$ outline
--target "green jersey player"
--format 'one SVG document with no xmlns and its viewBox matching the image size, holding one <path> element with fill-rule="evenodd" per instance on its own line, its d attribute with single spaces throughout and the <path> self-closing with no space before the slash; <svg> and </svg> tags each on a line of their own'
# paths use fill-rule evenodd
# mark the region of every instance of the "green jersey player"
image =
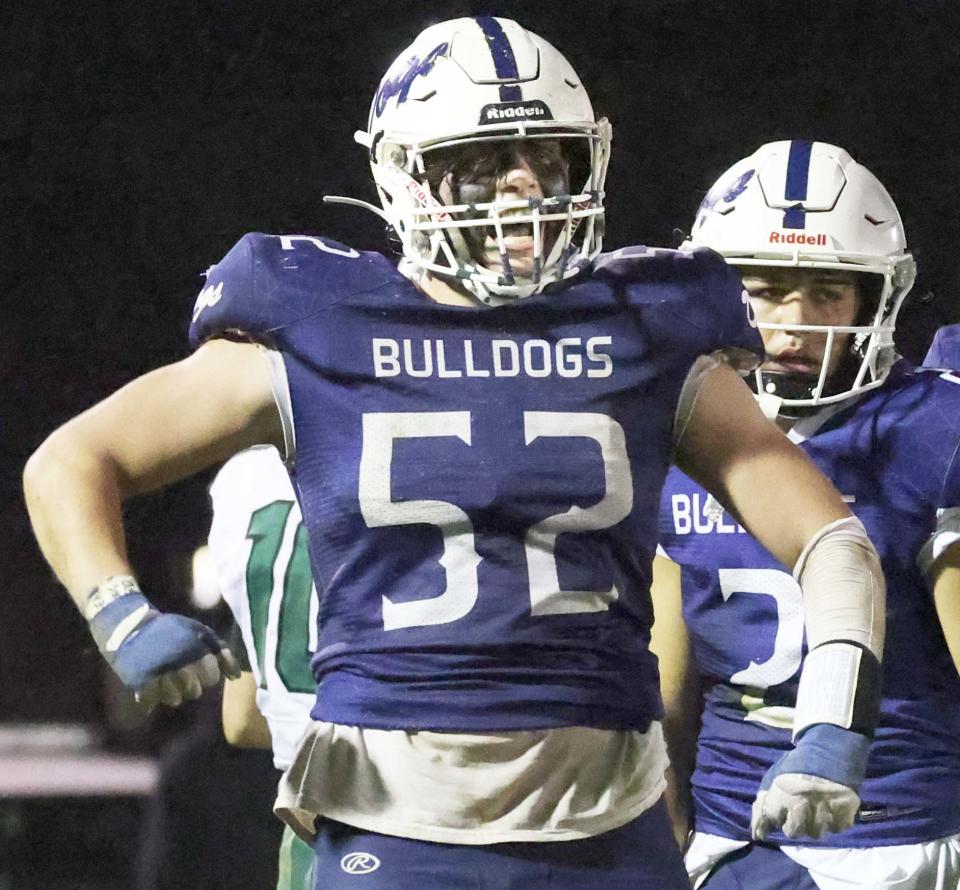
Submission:
<svg viewBox="0 0 960 890">
<path fill-rule="evenodd" d="M 224 729 L 228 742 L 242 746 L 271 747 L 277 769 L 286 770 L 291 764 L 295 747 L 309 718 L 314 686 L 308 659 L 314 646 L 317 599 L 310 569 L 306 533 L 291 481 L 276 449 L 260 445 L 234 456 L 221 468 L 210 488 L 213 516 L 208 542 L 221 590 L 239 628 L 247 658 L 239 679 L 226 683 L 223 702 Z M 313 851 L 287 827 L 281 844 L 278 868 L 278 890 L 302 890 L 311 886 Z"/>
</svg>

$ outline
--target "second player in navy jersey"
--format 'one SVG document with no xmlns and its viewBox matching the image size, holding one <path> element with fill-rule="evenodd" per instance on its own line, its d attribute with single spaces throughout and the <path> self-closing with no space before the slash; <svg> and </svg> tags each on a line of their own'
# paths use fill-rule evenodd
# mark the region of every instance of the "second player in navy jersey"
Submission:
<svg viewBox="0 0 960 890">
<path fill-rule="evenodd" d="M 744 849 L 751 840 L 752 800 L 767 768 L 789 747 L 802 666 L 807 653 L 801 592 L 793 577 L 696 483 L 673 470 L 662 495 L 661 545 L 680 573 L 658 565 L 658 580 L 679 579 L 690 648 L 705 699 L 691 782 L 694 838 L 686 859 L 692 878 L 706 888 L 736 887 L 746 874 L 751 888 L 778 887 L 792 868 L 800 887 L 955 888 L 960 872 L 960 681 L 944 634 L 958 635 L 938 613 L 937 598 L 956 601 L 960 593 L 955 574 L 960 556 L 960 378 L 938 370 L 914 368 L 894 355 L 892 335 L 898 308 L 912 280 L 912 260 L 906 252 L 897 211 L 881 185 L 844 151 L 822 143 L 786 142 L 765 146 L 723 176 L 705 201 L 692 236 L 697 244 L 714 246 L 739 264 L 765 340 L 769 359 L 758 372 L 756 386 L 769 412 L 836 486 L 877 545 L 887 581 L 888 619 L 879 723 L 871 750 L 856 823 L 840 836 L 799 840 L 775 832 L 766 841 L 786 850 L 778 862 L 769 848 Z M 682 671 L 680 647 L 664 644 L 665 677 Z M 776 196 L 802 176 L 805 194 L 778 205 Z M 773 238 L 795 245 L 782 250 Z M 672 726 L 684 723 L 678 708 Z"/>
<path fill-rule="evenodd" d="M 856 804 L 883 635 L 883 586 L 873 547 L 834 489 L 763 417 L 737 372 L 755 365 L 763 352 L 736 275 L 711 251 L 600 250 L 610 130 L 595 114 L 575 72 L 553 46 L 510 21 L 479 16 L 433 25 L 404 51 L 380 83 L 363 141 L 385 215 L 404 244 L 402 265 L 313 236 L 248 234 L 211 270 L 193 313 L 194 356 L 146 376 L 54 434 L 31 461 L 26 485 L 40 543 L 128 684 L 191 664 L 214 644 L 175 635 L 166 615 L 148 619 L 159 632 L 143 639 L 140 623 L 150 611 L 124 553 L 121 498 L 159 486 L 259 442 L 278 446 L 288 462 L 302 511 L 319 598 L 313 717 L 281 782 L 277 810 L 315 848 L 316 886 L 388 888 L 445 888 L 483 881 L 486 886 L 684 888 L 686 879 L 661 800 L 665 762 L 656 662 L 648 650 L 651 619 L 649 588 L 660 489 L 672 458 L 718 495 L 802 581 L 810 628 L 850 669 L 827 684 L 839 700 L 854 702 L 854 720 L 829 708 L 768 775 L 768 793 L 758 799 L 758 823 L 801 820 L 807 832 L 842 828 Z M 793 513 L 786 518 L 771 493 L 774 482 L 793 492 Z M 131 669 L 159 650 L 165 658 L 146 672 Z M 840 628 L 827 601 L 846 605 Z M 830 761 L 817 756 L 823 738 L 833 745 Z"/>
</svg>

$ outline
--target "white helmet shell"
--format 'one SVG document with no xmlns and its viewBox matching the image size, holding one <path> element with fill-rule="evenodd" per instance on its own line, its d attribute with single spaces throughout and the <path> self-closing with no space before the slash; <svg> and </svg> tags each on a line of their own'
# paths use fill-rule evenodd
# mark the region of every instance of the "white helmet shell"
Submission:
<svg viewBox="0 0 960 890">
<path fill-rule="evenodd" d="M 498 303 L 539 292 L 550 283 L 573 275 L 602 249 L 603 183 L 609 156 L 610 128 L 606 120 L 597 121 L 585 89 L 567 60 L 547 42 L 509 19 L 481 16 L 451 20 L 427 28 L 392 64 L 380 84 L 371 107 L 367 131 L 357 133 L 357 140 L 369 148 L 371 167 L 385 217 L 398 233 L 406 259 L 422 270 L 459 279 L 463 286 L 487 303 Z M 590 168 L 586 181 L 569 183 L 572 194 L 459 206 L 443 205 L 431 192 L 424 176 L 424 153 L 471 143 L 540 138 L 579 141 L 587 147 Z M 460 232 L 471 227 L 497 230 L 502 256 L 506 255 L 499 221 L 508 210 L 511 225 L 530 223 L 534 237 L 534 275 L 527 277 L 488 269 L 471 259 Z M 562 223 L 560 234 L 550 243 L 539 237 L 544 223 Z"/>
<path fill-rule="evenodd" d="M 882 275 L 883 286 L 873 318 L 852 326 L 758 324 L 761 330 L 802 330 L 826 333 L 828 357 L 835 336 L 851 335 L 851 347 L 862 360 L 849 386 L 828 393 L 828 381 L 835 370 L 826 358 L 808 398 L 783 398 L 785 407 L 807 407 L 841 401 L 882 384 L 896 358 L 893 336 L 898 311 L 915 278 L 915 262 L 907 250 L 905 234 L 898 209 L 879 179 L 842 149 L 823 142 L 795 140 L 767 143 L 723 173 L 701 203 L 689 241 L 692 246 L 709 246 L 735 265 L 840 269 Z M 774 384 L 757 370 L 758 393 L 773 394 Z"/>
<path fill-rule="evenodd" d="M 454 19 L 428 27 L 393 63 L 382 80 L 372 104 L 368 126 L 369 134 L 383 133 L 388 141 L 423 145 L 457 136 L 474 134 L 480 128 L 505 129 L 516 135 L 515 124 L 547 125 L 551 121 L 575 122 L 588 127 L 595 124 L 594 112 L 586 92 L 571 65 L 553 46 L 511 20 L 488 17 Z"/>
</svg>

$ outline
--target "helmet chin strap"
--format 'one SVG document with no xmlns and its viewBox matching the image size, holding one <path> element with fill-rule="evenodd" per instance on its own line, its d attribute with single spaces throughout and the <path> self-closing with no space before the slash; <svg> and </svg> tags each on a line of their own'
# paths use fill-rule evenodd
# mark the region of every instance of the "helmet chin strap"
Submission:
<svg viewBox="0 0 960 890">
<path fill-rule="evenodd" d="M 575 253 L 575 248 L 565 247 L 565 241 L 560 231 L 555 234 L 547 257 L 533 255 L 534 268 L 551 267 L 558 261 L 562 259 L 558 275 L 541 278 L 538 272 L 532 277 L 515 274 L 511 268 L 509 256 L 502 246 L 502 240 L 498 237 L 502 267 L 498 270 L 482 264 L 482 246 L 472 242 L 464 230 L 453 228 L 443 233 L 449 250 L 462 262 L 463 274 L 447 274 L 431 269 L 430 274 L 442 279 L 459 292 L 466 294 L 484 306 L 495 307 L 512 304 L 540 292 L 546 287 L 568 275 L 568 254 Z M 501 285 L 506 281 L 507 287 L 492 288 L 489 281 L 483 277 L 483 273 L 499 275 Z M 542 243 L 543 234 L 534 234 L 534 244 Z M 503 233 L 499 222 L 492 221 L 499 235 Z M 547 228 L 539 223 L 532 223 L 542 228 Z"/>
<path fill-rule="evenodd" d="M 771 419 L 782 417 L 793 419 L 804 417 L 816 412 L 820 406 L 814 405 L 784 405 L 783 401 L 796 400 L 809 400 L 813 398 L 813 392 L 819 380 L 819 374 L 790 374 L 780 371 L 771 371 L 759 370 L 748 376 L 748 383 L 757 396 L 759 404 L 767 417 Z"/>
<path fill-rule="evenodd" d="M 777 396 L 772 393 L 761 392 L 756 395 L 759 405 L 765 417 L 771 421 L 776 421 L 781 412 L 783 398 Z M 751 376 L 751 381 L 753 381 L 752 389 L 755 389 L 755 377 Z"/>
<path fill-rule="evenodd" d="M 468 299 L 479 306 L 495 308 L 504 305 L 517 302 L 520 297 L 486 292 L 481 283 L 476 283 L 474 288 L 466 288 L 464 279 L 455 276 L 427 270 L 408 257 L 403 257 L 398 264 L 398 271 L 413 284 L 431 296 L 424 280 L 428 278 L 442 282 L 458 294 Z"/>
<path fill-rule="evenodd" d="M 747 376 L 748 385 L 757 394 L 758 402 L 768 418 L 784 417 L 790 419 L 800 419 L 818 412 L 825 405 L 783 405 L 784 401 L 799 400 L 813 400 L 820 373 L 812 374 L 789 373 L 781 371 L 769 371 L 761 369 Z M 859 370 L 861 358 L 853 351 L 843 356 L 835 371 L 828 376 L 821 397 L 827 397 L 850 388 Z"/>
<path fill-rule="evenodd" d="M 482 304 L 494 308 L 518 302 L 522 297 L 492 292 L 485 287 L 482 281 L 477 280 L 473 282 L 473 288 L 464 288 L 464 292 Z"/>
</svg>

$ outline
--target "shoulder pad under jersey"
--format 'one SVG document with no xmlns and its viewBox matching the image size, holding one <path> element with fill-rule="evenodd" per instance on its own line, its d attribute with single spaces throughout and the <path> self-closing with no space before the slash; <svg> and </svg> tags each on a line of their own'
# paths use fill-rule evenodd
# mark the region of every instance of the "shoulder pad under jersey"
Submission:
<svg viewBox="0 0 960 890">
<path fill-rule="evenodd" d="M 613 285 L 625 288 L 628 299 L 633 303 L 650 307 L 644 315 L 646 322 L 665 343 L 681 343 L 701 354 L 720 349 L 744 350 L 761 358 L 763 347 L 740 276 L 720 255 L 709 249 L 673 250 L 637 246 L 624 248 L 601 256 L 594 267 L 596 275 Z M 747 366 L 756 362 L 743 356 L 742 365 Z"/>
<path fill-rule="evenodd" d="M 400 274 L 387 259 L 378 253 L 362 253 L 333 241 L 315 236 L 250 233 L 243 236 L 221 261 L 206 271 L 206 282 L 195 303 L 190 329 L 190 341 L 195 347 L 208 339 L 230 333 L 240 333 L 258 341 L 272 343 L 274 332 L 318 313 L 354 294 L 373 290 L 397 278 Z"/>
<path fill-rule="evenodd" d="M 932 416 L 945 415 L 943 420 L 947 428 L 960 430 L 960 416 L 946 409 L 946 405 L 956 405 L 960 399 L 960 373 L 947 368 L 922 365 L 916 366 L 901 357 L 893 365 L 884 384 L 878 391 L 878 395 L 898 404 L 911 400 L 911 413 L 916 415 L 916 422 L 922 422 L 921 417 L 926 414 Z M 913 416 L 902 419 L 906 421 L 914 421 Z"/>
<path fill-rule="evenodd" d="M 718 256 L 704 247 L 688 251 L 638 245 L 630 245 L 613 251 L 600 254 L 594 263 L 593 270 L 596 275 L 609 280 L 645 282 L 659 278 L 663 278 L 665 273 L 677 276 L 678 280 L 695 277 L 702 273 L 697 270 L 703 265 L 705 255 Z"/>
<path fill-rule="evenodd" d="M 869 438 L 871 457 L 878 473 L 897 474 L 910 481 L 912 491 L 926 491 L 932 499 L 938 496 L 945 481 L 960 502 L 960 376 L 956 372 L 913 366 L 901 359 L 892 368 L 883 386 L 866 395 L 844 422 L 846 426 L 863 428 Z"/>
</svg>

